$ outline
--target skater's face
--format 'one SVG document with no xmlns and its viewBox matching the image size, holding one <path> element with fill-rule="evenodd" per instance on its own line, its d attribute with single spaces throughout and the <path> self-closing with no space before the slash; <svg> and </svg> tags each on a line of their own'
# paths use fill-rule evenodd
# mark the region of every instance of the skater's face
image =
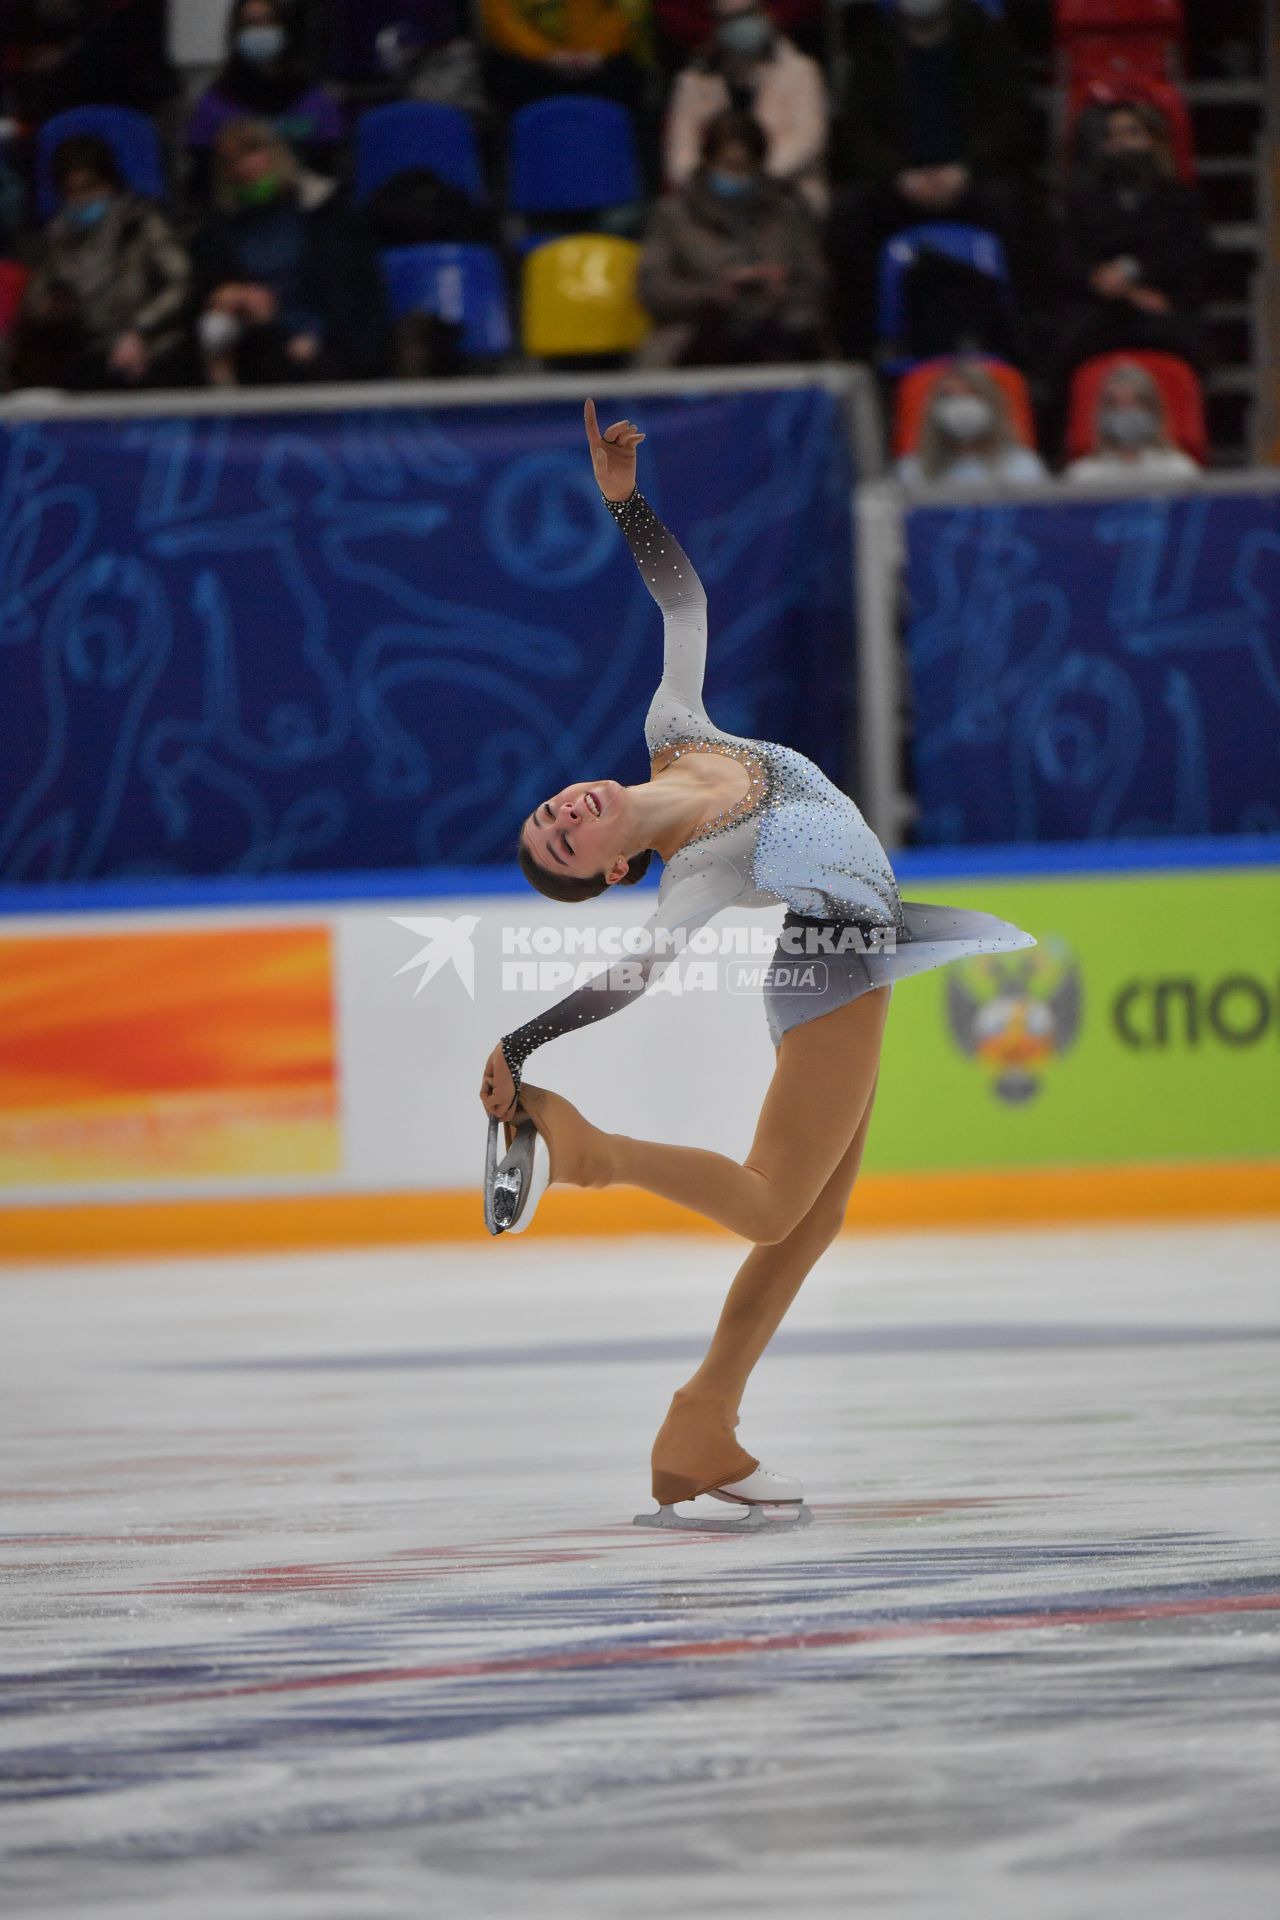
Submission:
<svg viewBox="0 0 1280 1920">
<path fill-rule="evenodd" d="M 602 874 L 613 884 L 627 872 L 625 810 L 625 789 L 613 780 L 572 784 L 538 805 L 525 823 L 522 839 L 535 861 L 550 872 L 568 878 L 587 879 Z"/>
</svg>

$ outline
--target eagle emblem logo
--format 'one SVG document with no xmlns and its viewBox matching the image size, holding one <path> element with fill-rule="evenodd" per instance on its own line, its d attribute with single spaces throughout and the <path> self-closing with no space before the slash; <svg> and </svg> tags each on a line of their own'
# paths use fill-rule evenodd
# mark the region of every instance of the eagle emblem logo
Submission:
<svg viewBox="0 0 1280 1920">
<path fill-rule="evenodd" d="M 1034 949 L 979 957 L 949 969 L 945 978 L 947 1022 L 957 1047 L 987 1070 L 994 1097 L 1011 1104 L 1024 1104 L 1039 1096 L 1045 1067 L 1072 1047 L 1079 1034 L 1083 1011 L 1081 972 L 1063 941 L 1047 939 Z"/>
</svg>

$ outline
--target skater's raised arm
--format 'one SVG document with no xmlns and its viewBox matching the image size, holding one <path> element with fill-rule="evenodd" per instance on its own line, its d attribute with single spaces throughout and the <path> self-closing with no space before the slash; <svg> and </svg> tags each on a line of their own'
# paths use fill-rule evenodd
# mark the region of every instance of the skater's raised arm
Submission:
<svg viewBox="0 0 1280 1920">
<path fill-rule="evenodd" d="M 662 611 L 664 628 L 664 663 L 662 688 L 700 713 L 707 641 L 707 598 L 697 574 L 680 544 L 654 513 L 636 486 L 636 449 L 644 437 L 630 422 L 621 421 L 600 432 L 593 400 L 585 402 L 584 416 L 595 476 L 608 507 L 626 539 L 648 589 Z"/>
</svg>

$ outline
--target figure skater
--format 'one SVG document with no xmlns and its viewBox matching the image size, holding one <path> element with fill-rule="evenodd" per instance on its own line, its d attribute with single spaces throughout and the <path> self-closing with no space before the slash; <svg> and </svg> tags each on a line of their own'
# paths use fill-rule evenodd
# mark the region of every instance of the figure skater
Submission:
<svg viewBox="0 0 1280 1920">
<path fill-rule="evenodd" d="M 1032 946 L 1032 936 L 986 913 L 902 902 L 886 853 L 852 801 L 800 753 L 774 743 L 726 734 L 711 722 L 701 702 L 707 635 L 706 595 L 685 553 L 636 490 L 636 449 L 644 436 L 627 420 L 600 432 L 590 399 L 584 417 L 596 481 L 664 618 L 664 666 L 645 725 L 652 777 L 631 788 L 606 779 L 572 783 L 536 807 L 520 829 L 519 860 L 530 883 L 552 899 L 577 902 L 641 878 L 655 850 L 665 866 L 646 951 L 504 1037 L 485 1063 L 480 1099 L 491 1118 L 485 1216 L 492 1232 L 524 1229 L 548 1180 L 587 1188 L 630 1183 L 701 1213 L 751 1242 L 701 1366 L 675 1394 L 651 1452 L 656 1524 L 688 1524 L 675 1505 L 707 1492 L 757 1510 L 782 1508 L 807 1519 L 800 1483 L 764 1468 L 735 1438 L 739 1404 L 749 1377 L 812 1266 L 840 1231 L 866 1143 L 892 983 L 967 956 Z M 776 1063 L 749 1153 L 741 1164 L 711 1150 L 655 1143 L 599 1130 L 563 1097 L 521 1081 L 524 1064 L 536 1046 L 613 1013 L 639 995 L 685 937 L 731 904 L 765 908 L 780 902 L 788 909 L 763 989 Z M 807 983 L 795 956 L 809 948 L 822 960 Z M 498 1124 L 505 1123 L 510 1150 L 497 1162 Z"/>
</svg>

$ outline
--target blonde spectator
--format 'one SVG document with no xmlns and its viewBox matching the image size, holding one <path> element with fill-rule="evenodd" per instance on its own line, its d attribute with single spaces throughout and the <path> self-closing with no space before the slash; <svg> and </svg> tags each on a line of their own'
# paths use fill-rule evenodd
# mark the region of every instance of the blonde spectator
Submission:
<svg viewBox="0 0 1280 1920">
<path fill-rule="evenodd" d="M 319 83 L 297 47 L 297 18 L 287 0 L 233 0 L 226 22 L 226 56 L 222 68 L 194 104 L 185 137 L 191 160 L 188 188 L 201 201 L 207 197 L 211 181 L 213 150 L 223 129 L 247 117 L 270 121 L 308 169 L 330 176 L 336 169 L 346 130 L 342 103 L 331 89 Z"/>
<path fill-rule="evenodd" d="M 710 122 L 731 107 L 751 114 L 766 135 L 765 170 L 770 177 L 799 189 L 815 215 L 821 216 L 827 208 L 826 152 L 829 127 L 828 97 L 819 65 L 777 30 L 762 0 L 713 0 L 714 34 L 709 44 L 676 76 L 667 123 L 663 164 L 668 182 L 678 187 L 690 179 L 699 165 L 703 136 Z"/>
<path fill-rule="evenodd" d="M 197 328 L 209 384 L 231 386 L 374 377 L 386 368 L 387 330 L 383 286 L 363 222 L 353 216 L 331 183 L 302 169 L 293 151 L 270 122 L 243 119 L 222 129 L 214 148 L 214 208 L 192 240 L 200 309 Z"/>
<path fill-rule="evenodd" d="M 1092 451 L 1066 466 L 1064 477 L 1077 485 L 1121 485 L 1134 481 L 1191 479 L 1201 471 L 1191 457 L 1174 445 L 1169 432 L 1165 405 L 1158 385 L 1146 369 L 1132 361 L 1115 364 L 1100 386 L 1094 418 Z"/>
<path fill-rule="evenodd" d="M 897 473 L 904 486 L 943 485 L 960 487 L 987 484 L 1030 484 L 1048 477 L 1039 455 L 1017 439 L 1004 391 L 979 362 L 958 361 L 939 376 L 930 394 L 917 451 L 898 460 Z"/>
</svg>

